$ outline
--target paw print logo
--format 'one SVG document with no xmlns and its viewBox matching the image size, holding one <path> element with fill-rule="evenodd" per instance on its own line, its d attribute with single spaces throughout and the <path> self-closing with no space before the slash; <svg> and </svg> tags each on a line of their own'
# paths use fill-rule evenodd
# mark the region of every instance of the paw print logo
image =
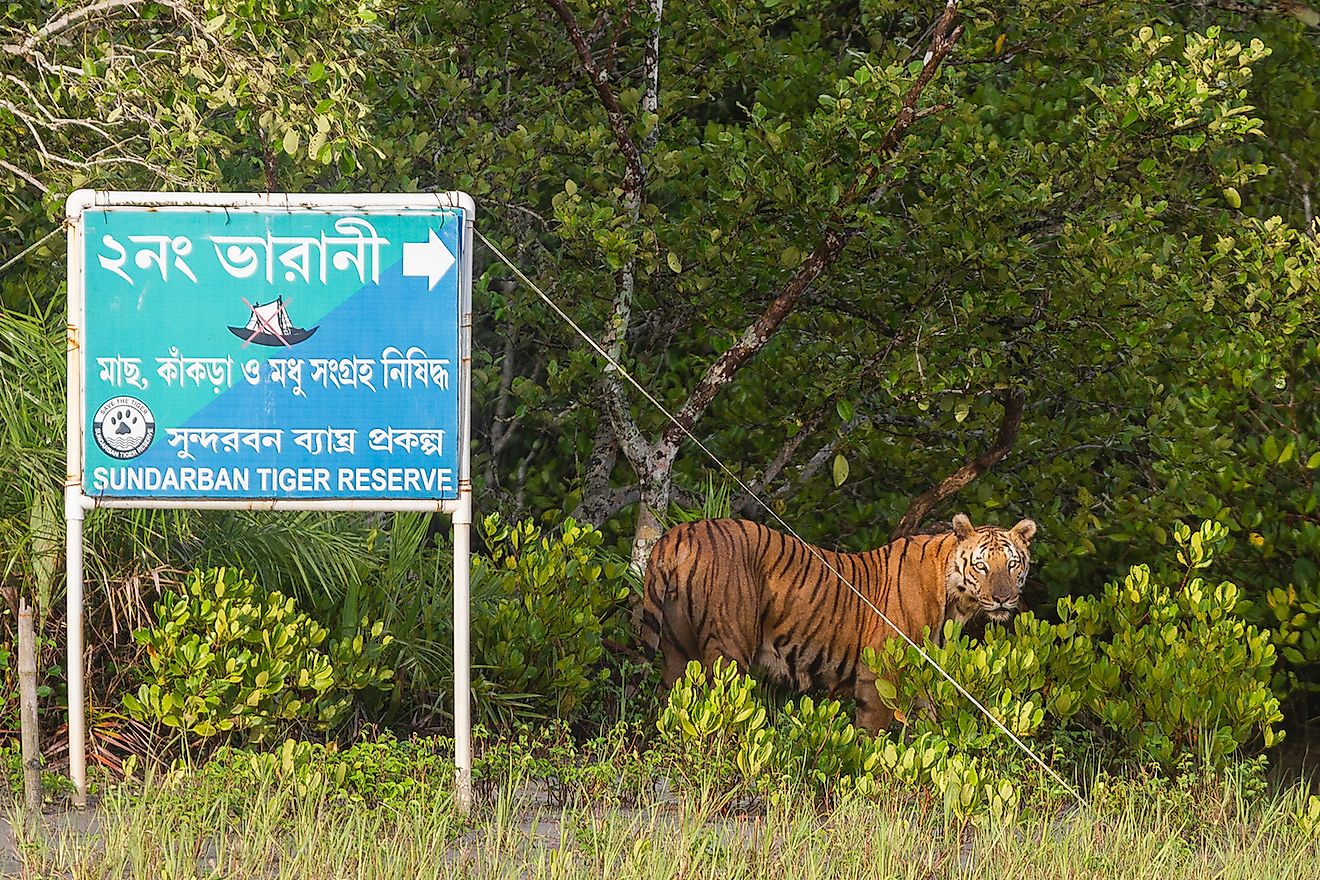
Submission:
<svg viewBox="0 0 1320 880">
<path fill-rule="evenodd" d="M 106 454 L 114 458 L 123 460 L 140 456 L 150 445 L 155 435 L 155 424 L 153 415 L 145 403 L 133 397 L 117 397 L 105 402 L 97 412 L 93 420 L 93 437 L 98 447 Z"/>
<path fill-rule="evenodd" d="M 132 435 L 141 421 L 140 417 L 130 409 L 125 408 L 112 412 L 108 420 L 111 435 L 117 436 Z"/>
</svg>

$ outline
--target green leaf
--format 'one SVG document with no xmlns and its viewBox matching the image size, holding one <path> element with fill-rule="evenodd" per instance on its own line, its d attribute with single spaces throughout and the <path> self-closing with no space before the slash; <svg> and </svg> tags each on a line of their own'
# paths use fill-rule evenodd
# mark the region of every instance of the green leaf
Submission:
<svg viewBox="0 0 1320 880">
<path fill-rule="evenodd" d="M 667 255 L 667 263 L 670 269 L 676 274 L 682 273 L 682 264 L 680 259 L 675 252 L 669 251 Z"/>
<path fill-rule="evenodd" d="M 283 148 L 287 155 L 293 156 L 297 153 L 301 140 L 299 132 L 295 128 L 290 128 L 285 134 L 283 138 Z"/>
<path fill-rule="evenodd" d="M 840 453 L 835 456 L 832 467 L 833 480 L 836 487 L 840 486 L 847 480 L 849 473 L 849 465 L 845 456 Z"/>
<path fill-rule="evenodd" d="M 844 399 L 840 399 L 836 404 L 836 411 L 840 419 L 845 422 L 851 422 L 854 413 L 854 409 L 852 403 Z"/>
</svg>

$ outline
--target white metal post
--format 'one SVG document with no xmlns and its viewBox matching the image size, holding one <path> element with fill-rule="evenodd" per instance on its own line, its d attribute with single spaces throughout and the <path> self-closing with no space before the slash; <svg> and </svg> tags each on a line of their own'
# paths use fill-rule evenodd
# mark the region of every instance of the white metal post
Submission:
<svg viewBox="0 0 1320 880">
<path fill-rule="evenodd" d="M 69 773 L 76 790 L 74 804 L 81 808 L 87 805 L 88 790 L 86 764 L 84 661 L 83 590 L 84 585 L 83 564 L 83 528 L 85 512 L 81 503 L 79 486 L 66 487 L 66 553 L 67 575 L 66 604 L 67 638 L 67 684 L 69 751 Z"/>
<path fill-rule="evenodd" d="M 456 194 L 455 200 L 463 212 L 462 271 L 459 281 L 459 345 L 462 364 L 459 374 L 459 433 L 460 453 L 459 500 L 452 517 L 454 540 L 454 715 L 456 782 L 456 806 L 460 814 L 467 815 L 472 807 L 471 657 L 470 650 L 470 535 L 472 519 L 472 489 L 470 459 L 472 292 L 471 262 L 476 205 L 467 194 Z"/>
<path fill-rule="evenodd" d="M 454 634 L 454 728 L 456 775 L 456 803 L 459 813 L 466 815 L 472 808 L 472 770 L 470 656 L 470 591 L 469 587 L 470 561 L 471 494 L 468 488 L 461 492 L 459 505 L 453 516 Z"/>
<path fill-rule="evenodd" d="M 84 394 L 83 347 L 85 343 L 85 262 L 82 214 L 95 203 L 95 194 L 88 190 L 80 190 L 70 195 L 66 207 L 68 226 L 68 315 L 66 351 L 67 362 L 65 519 L 66 523 L 66 618 L 67 654 L 66 661 L 69 751 L 69 775 L 75 787 L 74 804 L 80 808 L 86 807 L 88 792 L 86 769 L 86 696 L 84 678 L 84 554 L 83 527 L 86 510 L 82 490 L 84 462 L 83 439 Z"/>
</svg>

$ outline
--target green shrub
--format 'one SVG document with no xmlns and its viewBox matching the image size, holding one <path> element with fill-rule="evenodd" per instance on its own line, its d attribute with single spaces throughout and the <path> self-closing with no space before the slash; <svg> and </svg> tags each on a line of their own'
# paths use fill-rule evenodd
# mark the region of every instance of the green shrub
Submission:
<svg viewBox="0 0 1320 880">
<path fill-rule="evenodd" d="M 1311 794 L 1304 804 L 1300 805 L 1291 816 L 1292 823 L 1295 827 L 1305 838 L 1313 840 L 1320 839 L 1320 795 Z"/>
<path fill-rule="evenodd" d="M 601 548 L 602 534 L 593 528 L 567 519 L 553 536 L 544 534 L 532 520 L 508 525 L 495 513 L 481 523 L 488 555 L 472 557 L 473 594 L 472 635 L 475 691 L 493 705 L 518 705 L 518 717 L 572 717 L 611 676 L 604 660 L 604 639 L 626 640 L 627 627 L 624 612 L 630 592 L 625 561 L 609 559 Z"/>
<path fill-rule="evenodd" d="M 927 652 L 985 704 L 1016 736 L 1040 740 L 1071 727 L 1097 731 L 1110 756 L 1153 762 L 1170 771 L 1187 755 L 1219 768 L 1257 735 L 1267 747 L 1281 736 L 1274 726 L 1282 717 L 1270 684 L 1276 652 L 1270 634 L 1245 623 L 1236 611 L 1241 599 L 1237 586 L 1227 582 L 1212 585 L 1195 574 L 1212 563 L 1214 547 L 1227 536 L 1224 527 L 1208 522 L 1195 532 L 1180 524 L 1175 530 L 1181 572 L 1159 577 L 1146 565 L 1133 566 L 1122 582 L 1111 582 L 1099 596 L 1059 600 L 1057 625 L 1023 613 L 1009 629 L 988 626 L 983 643 L 975 643 L 946 624 L 944 645 L 926 645 Z M 984 748 L 1000 736 L 993 726 L 910 647 L 892 639 L 880 653 L 867 653 L 872 667 L 899 686 L 881 691 L 914 731 L 935 731 L 962 748 Z"/>
<path fill-rule="evenodd" d="M 693 660 L 671 690 L 669 701 L 657 723 L 661 736 L 660 749 L 675 781 L 683 787 L 718 790 L 731 795 L 805 789 L 826 800 L 852 794 L 874 798 L 900 785 L 937 796 L 951 814 L 964 818 L 980 814 L 1008 816 L 1018 805 L 1015 783 L 982 770 L 977 756 L 956 753 L 949 742 L 931 731 L 909 741 L 883 736 L 874 738 L 854 726 L 840 700 L 803 698 L 788 702 L 770 724 L 765 707 L 757 697 L 755 680 L 737 671 L 736 664 L 718 660 L 710 673 Z"/>
<path fill-rule="evenodd" d="M 1274 672 L 1273 683 L 1275 693 L 1283 699 L 1305 692 L 1320 690 L 1320 619 L 1320 584 L 1315 583 L 1315 562 L 1299 557 L 1293 567 L 1296 583 L 1289 583 L 1284 587 L 1275 587 L 1256 597 L 1252 603 L 1253 619 L 1269 625 L 1274 643 L 1284 663 Z M 1308 523 L 1309 530 L 1316 527 Z"/>
<path fill-rule="evenodd" d="M 390 640 L 380 625 L 363 621 L 361 633 L 332 642 L 323 650 L 328 631 L 296 608 L 293 600 L 276 591 L 262 591 L 254 581 L 231 569 L 217 568 L 191 573 L 181 593 L 166 593 L 155 607 L 156 625 L 135 631 L 134 638 L 145 650 L 148 665 L 136 695 L 125 695 L 123 703 L 131 716 L 146 723 L 158 722 L 202 738 L 233 731 L 255 741 L 267 739 L 297 723 L 324 732 L 344 719 L 356 690 L 385 686 L 393 673 L 379 662 L 381 653 Z"/>
<path fill-rule="evenodd" d="M 710 675 L 698 661 L 690 661 L 683 677 L 676 681 L 669 694 L 668 701 L 657 722 L 663 745 L 677 758 L 675 768 L 687 777 L 685 781 L 698 787 L 705 785 L 728 788 L 755 781 L 774 756 L 774 732 L 767 727 L 767 711 L 756 696 L 756 683 L 749 675 L 740 675 L 735 663 L 717 659 Z"/>
<path fill-rule="evenodd" d="M 420 739 L 398 740 L 386 732 L 379 739 L 360 742 L 341 750 L 336 745 L 288 739 L 270 751 L 225 747 L 218 749 L 201 770 L 201 778 L 232 788 L 258 788 L 264 785 L 289 785 L 302 797 L 324 794 L 331 798 L 373 807 L 384 806 L 399 808 L 452 796 L 454 780 L 453 741 L 445 739 Z"/>
</svg>

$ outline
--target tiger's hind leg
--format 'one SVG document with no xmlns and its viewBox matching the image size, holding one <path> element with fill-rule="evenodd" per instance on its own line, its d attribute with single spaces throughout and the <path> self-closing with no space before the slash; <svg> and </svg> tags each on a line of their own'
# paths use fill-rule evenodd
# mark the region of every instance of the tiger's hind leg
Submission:
<svg viewBox="0 0 1320 880">
<path fill-rule="evenodd" d="M 740 673 L 747 674 L 752 671 L 752 660 L 751 651 L 737 640 L 698 634 L 683 615 L 675 608 L 666 608 L 661 637 L 661 643 L 663 655 L 662 679 L 666 687 L 672 687 L 673 683 L 684 675 L 687 665 L 697 659 L 708 672 L 712 670 L 719 659 L 735 662 Z"/>
<path fill-rule="evenodd" d="M 662 651 L 663 655 L 662 672 L 662 681 L 665 688 L 671 688 L 678 679 L 682 677 L 687 664 L 690 659 L 670 640 L 662 639 Z"/>
<path fill-rule="evenodd" d="M 670 688 L 682 676 L 689 661 L 697 659 L 701 659 L 695 644 L 696 640 L 685 615 L 679 610 L 677 601 L 669 600 L 662 604 L 660 632 L 660 648 L 662 655 L 662 681 L 665 688 Z"/>
</svg>

